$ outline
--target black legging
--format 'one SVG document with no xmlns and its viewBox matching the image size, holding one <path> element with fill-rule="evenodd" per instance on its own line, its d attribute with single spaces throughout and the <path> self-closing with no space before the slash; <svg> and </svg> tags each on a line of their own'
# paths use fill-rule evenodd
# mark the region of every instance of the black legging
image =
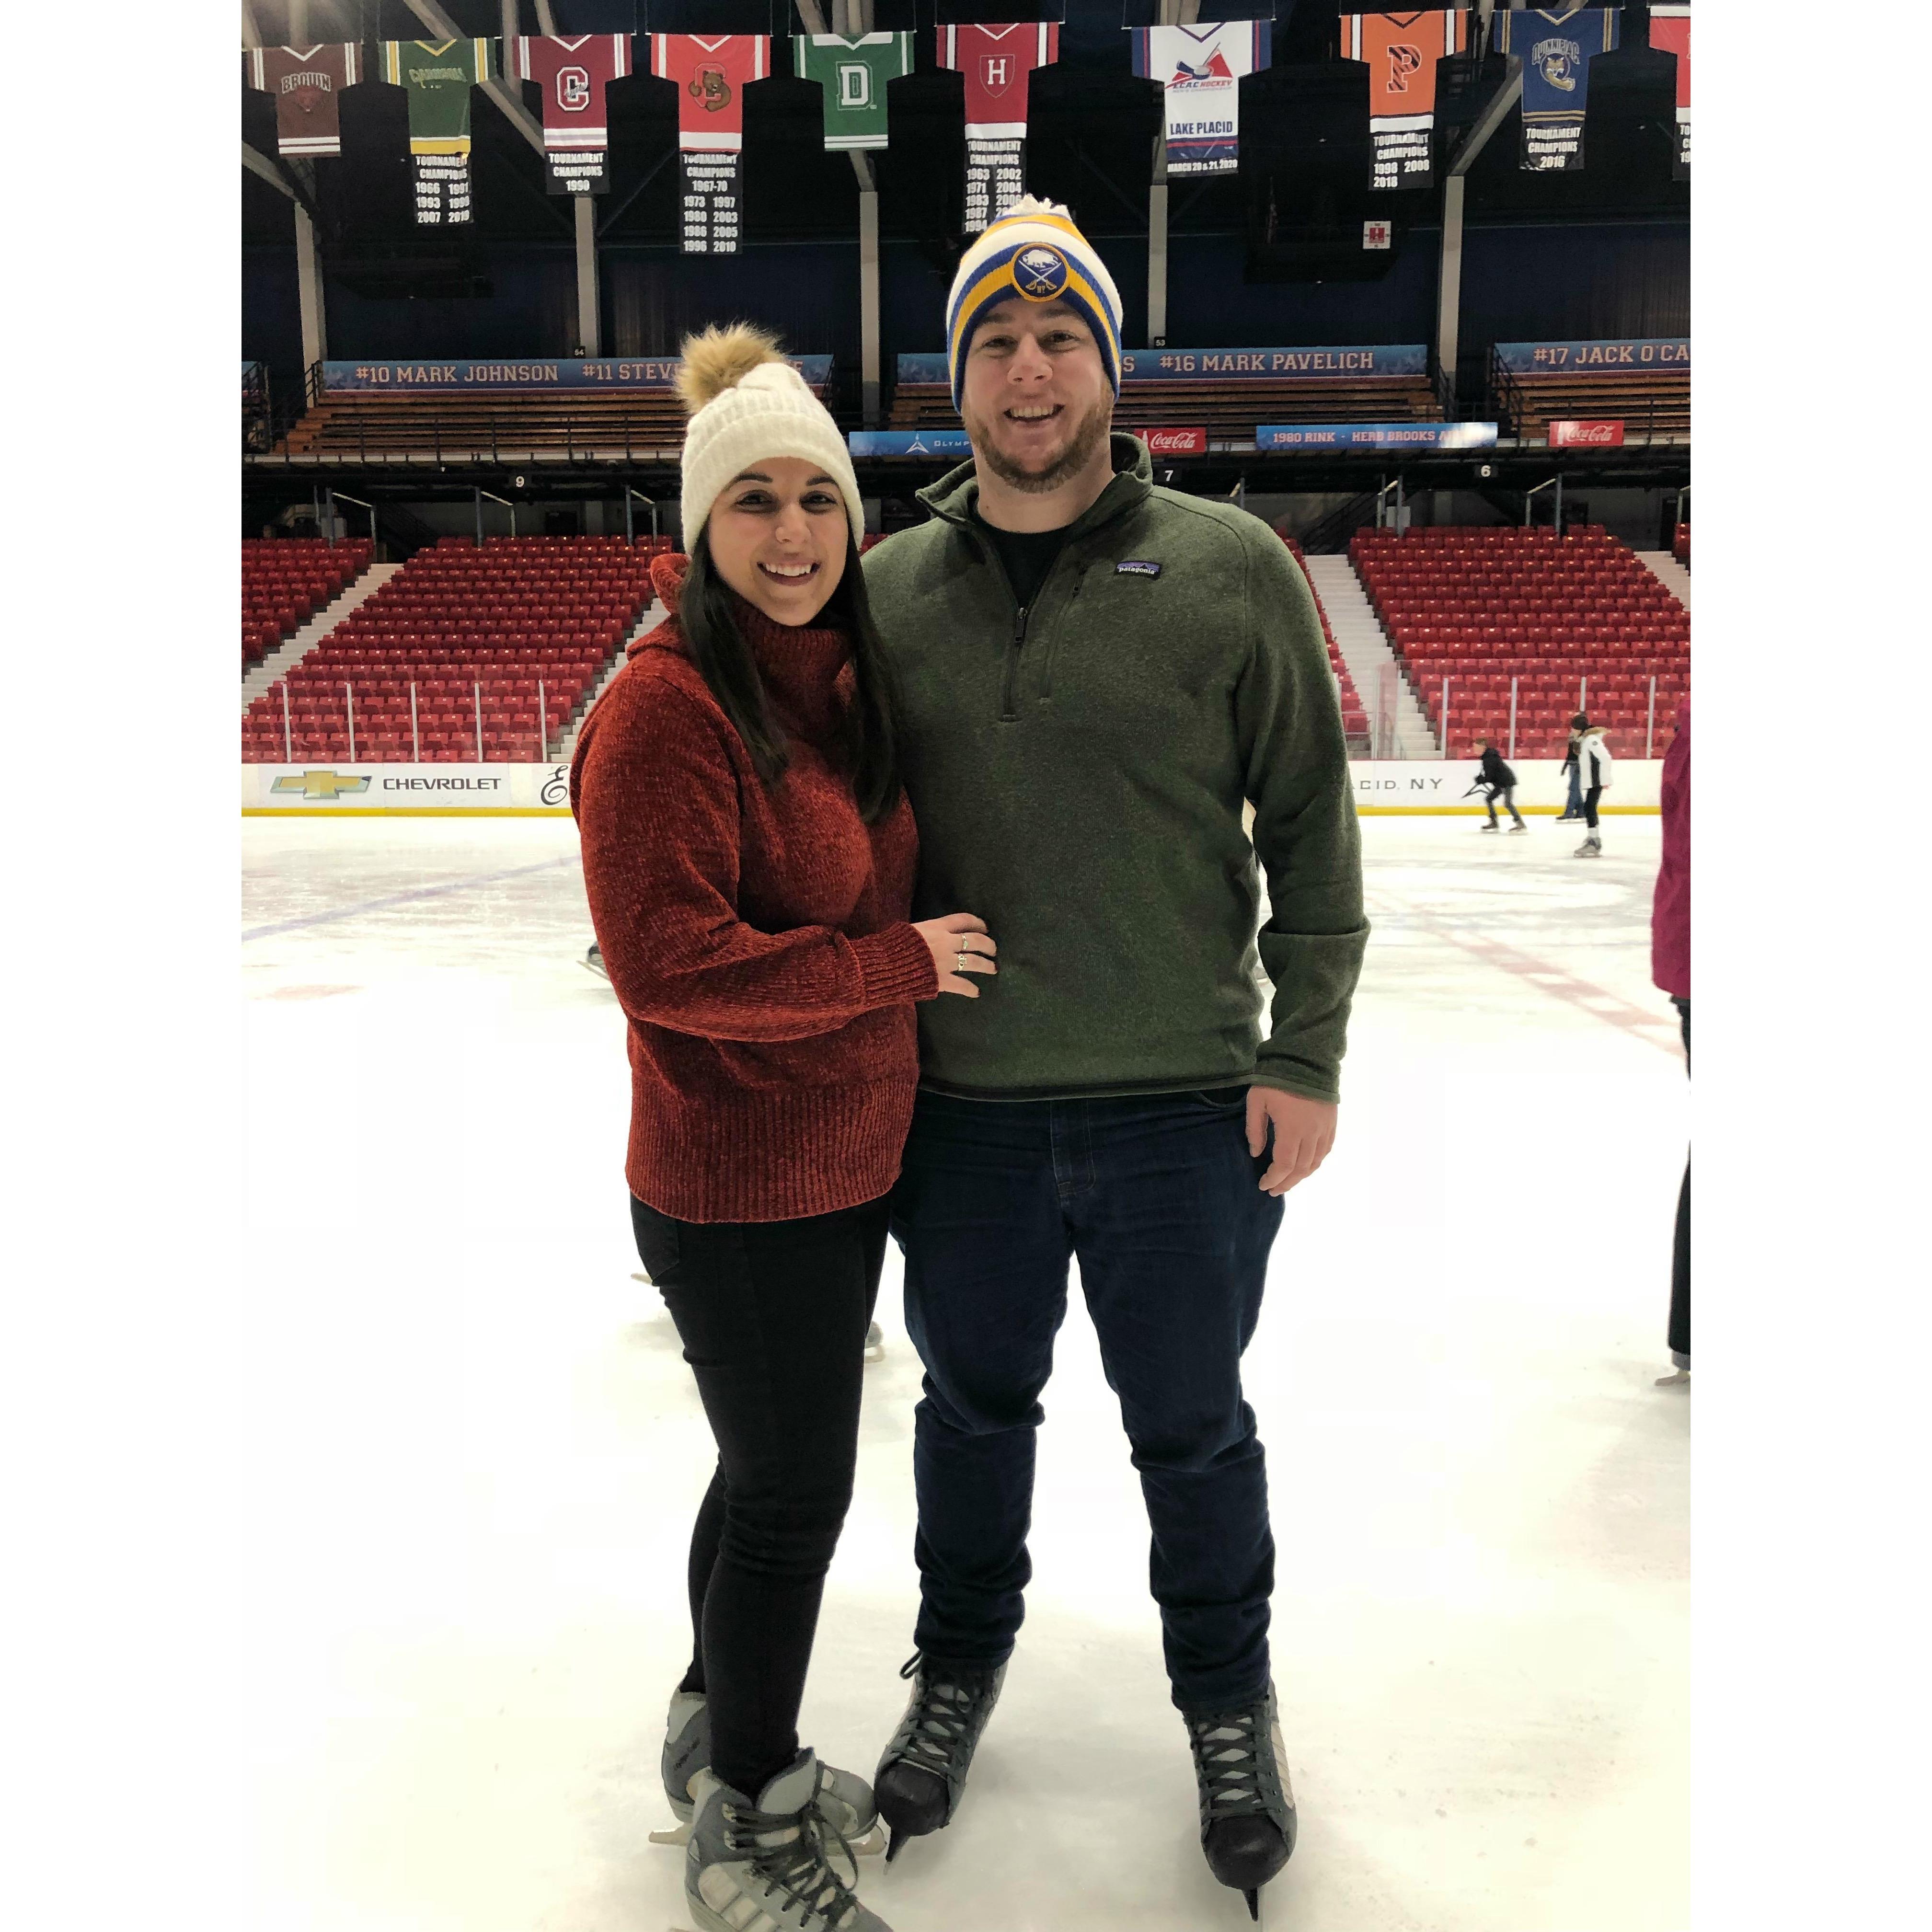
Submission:
<svg viewBox="0 0 1932 1932">
<path fill-rule="evenodd" d="M 1687 1365 L 1690 1352 L 1690 1165 L 1688 1156 L 1680 1192 L 1674 1234 L 1671 1295 L 1666 1346 Z M 1680 1012 L 1688 1074 L 1690 1054 L 1690 1004 L 1688 999 L 1672 999 Z"/>
<path fill-rule="evenodd" d="M 1599 785 L 1592 785 L 1585 793 L 1583 797 L 1583 811 L 1587 826 L 1592 833 L 1598 829 L 1598 806 L 1603 788 Z"/>
<path fill-rule="evenodd" d="M 697 1223 L 679 1221 L 632 1198 L 632 1217 L 639 1253 L 678 1328 L 718 1448 L 718 1464 L 694 1528 L 687 1574 L 694 1640 L 693 1662 L 681 1688 L 708 1696 L 713 1771 L 723 1782 L 752 1797 L 797 1754 L 796 1720 L 826 1572 L 851 1498 L 866 1336 L 877 1294 L 886 1237 L 886 1199 L 878 1201 L 825 1215 L 768 1223 Z"/>
</svg>

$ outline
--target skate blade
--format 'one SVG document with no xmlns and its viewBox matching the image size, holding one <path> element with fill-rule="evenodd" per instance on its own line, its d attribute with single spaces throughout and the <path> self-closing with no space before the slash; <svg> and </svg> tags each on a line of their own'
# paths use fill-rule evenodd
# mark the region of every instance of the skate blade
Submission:
<svg viewBox="0 0 1932 1932">
<path fill-rule="evenodd" d="M 688 1823 L 681 1822 L 668 1829 L 650 1832 L 647 1835 L 647 1841 L 652 1845 L 682 1846 L 688 1842 L 691 1828 Z"/>
<path fill-rule="evenodd" d="M 1258 1888 L 1245 1890 L 1244 1897 L 1252 1921 L 1258 1923 L 1260 1918 Z"/>
</svg>

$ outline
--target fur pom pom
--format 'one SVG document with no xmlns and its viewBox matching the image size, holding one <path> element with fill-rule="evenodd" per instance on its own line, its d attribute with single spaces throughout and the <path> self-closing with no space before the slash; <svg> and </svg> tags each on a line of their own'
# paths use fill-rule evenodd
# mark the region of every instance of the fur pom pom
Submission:
<svg viewBox="0 0 1932 1932">
<path fill-rule="evenodd" d="M 676 375 L 676 388 L 689 414 L 694 415 L 724 391 L 736 386 L 753 370 L 765 364 L 782 361 L 776 337 L 748 324 L 739 322 L 721 328 L 715 324 L 686 339 L 682 346 L 682 362 Z"/>
</svg>

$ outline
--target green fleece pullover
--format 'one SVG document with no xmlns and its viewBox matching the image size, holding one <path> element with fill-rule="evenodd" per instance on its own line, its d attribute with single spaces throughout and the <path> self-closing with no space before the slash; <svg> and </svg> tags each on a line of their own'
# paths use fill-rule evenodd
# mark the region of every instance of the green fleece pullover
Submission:
<svg viewBox="0 0 1932 1932">
<path fill-rule="evenodd" d="M 999 948 L 998 976 L 980 979 L 978 1000 L 943 996 L 919 1007 L 922 1085 L 956 1096 L 1010 1100 L 1168 1092 L 1251 1082 L 1334 1101 L 1348 1014 L 1366 943 L 1358 831 L 1338 702 L 1313 598 L 1292 558 L 1270 528 L 1245 512 L 1154 486 L 1144 446 L 1116 433 L 1112 482 L 1078 520 L 1030 609 L 1018 608 L 1003 568 L 970 514 L 979 489 L 970 463 L 920 494 L 933 520 L 874 548 L 863 562 L 871 604 L 902 687 L 903 769 L 922 847 L 914 919 L 966 910 L 983 917 Z M 1270 1032 L 1262 1038 L 1258 963 L 1274 987 Z M 1256 934 L 1264 870 L 1270 916 Z M 1252 843 L 1243 829 L 1243 800 L 1255 806 Z"/>
</svg>

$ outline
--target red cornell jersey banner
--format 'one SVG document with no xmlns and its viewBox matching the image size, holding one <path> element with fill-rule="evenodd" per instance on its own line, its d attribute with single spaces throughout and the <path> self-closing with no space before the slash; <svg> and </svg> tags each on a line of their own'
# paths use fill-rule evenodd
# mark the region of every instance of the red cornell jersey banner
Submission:
<svg viewBox="0 0 1932 1932">
<path fill-rule="evenodd" d="M 244 58 L 249 85 L 275 97 L 278 154 L 294 158 L 336 157 L 340 154 L 339 107 L 340 90 L 361 80 L 359 49 L 355 43 L 319 45 L 304 50 L 281 46 L 244 50 Z"/>
<path fill-rule="evenodd" d="M 602 194 L 608 188 L 608 128 L 604 91 L 609 81 L 630 75 L 632 36 L 622 34 L 578 36 L 575 38 L 520 36 L 515 44 L 514 74 L 518 79 L 540 85 L 544 96 L 542 113 L 550 192 L 555 194 Z"/>
<path fill-rule="evenodd" d="M 1027 125 L 1028 77 L 1033 70 L 1057 62 L 1058 24 L 1028 22 L 1002 25 L 940 26 L 936 28 L 938 64 L 964 75 L 967 157 L 963 230 L 976 233 L 1006 213 L 1024 193 L 1024 144 Z"/>
<path fill-rule="evenodd" d="M 681 251 L 690 254 L 739 253 L 741 238 L 740 160 L 742 140 L 742 88 L 770 75 L 770 35 L 651 34 L 652 72 L 679 87 L 679 142 L 684 178 Z"/>
</svg>

